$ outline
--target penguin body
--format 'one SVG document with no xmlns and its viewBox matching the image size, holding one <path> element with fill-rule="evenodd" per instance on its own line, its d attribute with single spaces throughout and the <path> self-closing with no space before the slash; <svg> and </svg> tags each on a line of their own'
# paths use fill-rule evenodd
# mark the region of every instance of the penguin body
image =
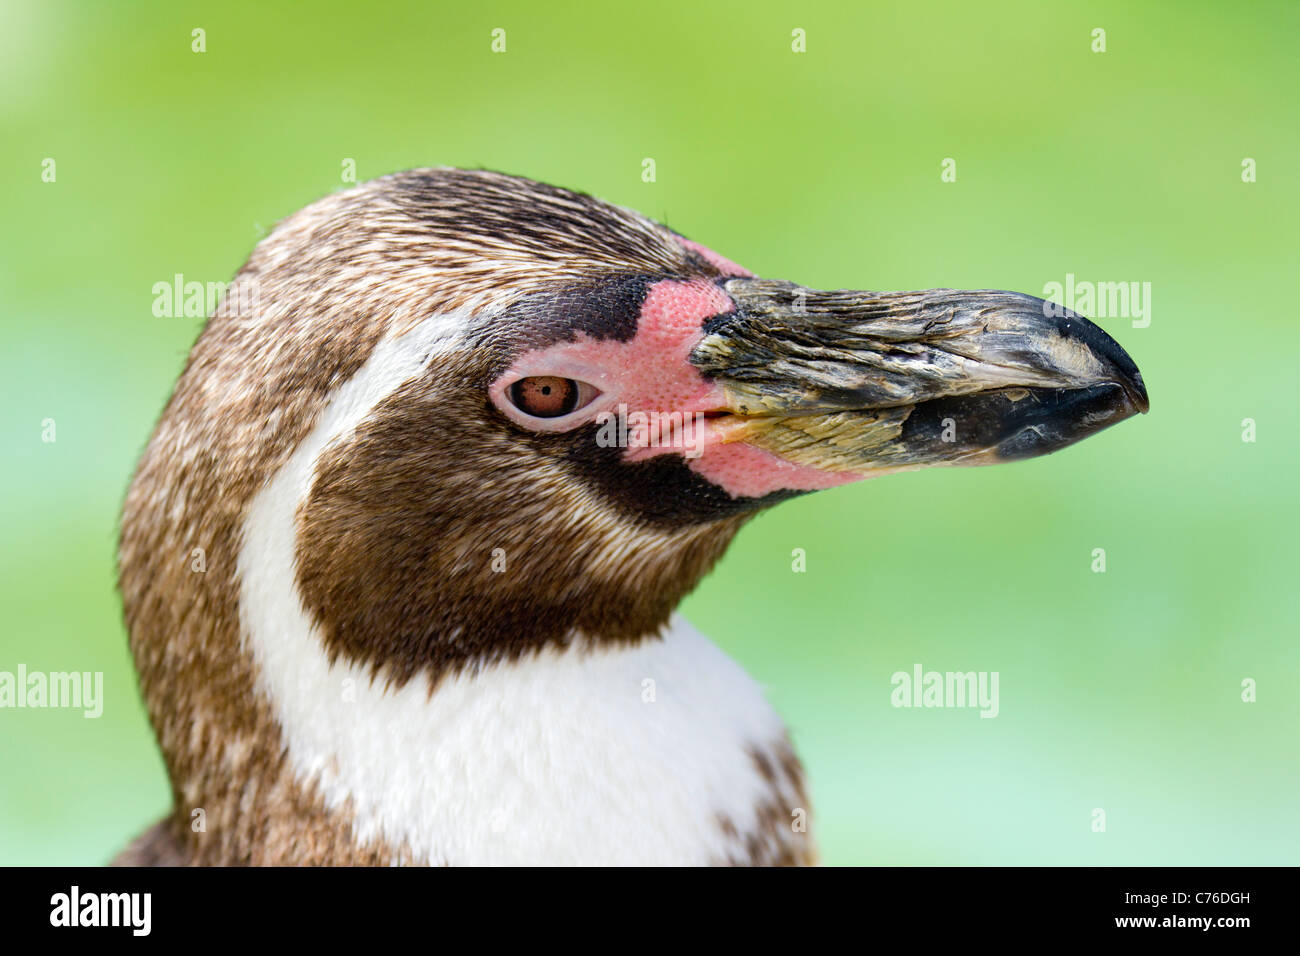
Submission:
<svg viewBox="0 0 1300 956">
<path fill-rule="evenodd" d="M 495 173 L 439 169 L 395 174 L 319 201 L 281 223 L 256 249 L 204 329 L 138 468 L 124 507 L 119 569 L 131 647 L 173 787 L 174 812 L 125 851 L 121 864 L 794 864 L 815 860 L 804 779 L 783 725 L 748 675 L 673 612 L 752 515 L 793 495 L 924 464 L 978 463 L 1051 451 L 1143 409 L 1147 398 L 1135 366 L 1106 335 L 1079 317 L 1052 320 L 1012 293 L 825 293 L 757 279 L 725 258 L 638 214 L 565 190 Z M 930 421 L 954 415 L 970 428 L 956 447 L 938 442 Z"/>
</svg>

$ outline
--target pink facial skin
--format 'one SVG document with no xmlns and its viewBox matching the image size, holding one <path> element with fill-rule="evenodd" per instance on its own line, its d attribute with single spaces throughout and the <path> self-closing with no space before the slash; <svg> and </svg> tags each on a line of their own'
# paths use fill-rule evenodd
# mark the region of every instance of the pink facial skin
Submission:
<svg viewBox="0 0 1300 956">
<path fill-rule="evenodd" d="M 688 249 L 697 253 L 725 275 L 739 277 L 753 277 L 753 273 L 701 244 L 682 238 L 681 243 Z"/>
<path fill-rule="evenodd" d="M 523 354 L 490 389 L 490 398 L 508 417 L 525 427 L 541 431 L 566 431 L 623 409 L 626 413 L 681 413 L 689 431 L 684 437 L 673 430 L 644 439 L 647 430 L 628 429 L 627 461 L 638 461 L 660 454 L 684 454 L 692 471 L 736 497 L 760 497 L 780 490 L 816 490 L 853 482 L 862 476 L 841 472 L 833 473 L 789 462 L 767 451 L 740 441 L 724 442 L 728 418 L 701 420 L 695 416 L 727 409 L 721 387 L 706 381 L 689 361 L 689 355 L 703 337 L 702 326 L 708 318 L 734 311 L 734 301 L 714 282 L 698 279 L 689 281 L 661 280 L 648 289 L 635 335 L 630 341 L 598 340 L 583 333 L 576 340 Z M 557 376 L 587 382 L 601 392 L 595 400 L 560 419 L 532 419 L 513 407 L 504 391 L 519 378 L 536 375 Z M 704 247 L 688 242 L 684 243 L 728 275 L 751 275 L 747 271 Z"/>
</svg>

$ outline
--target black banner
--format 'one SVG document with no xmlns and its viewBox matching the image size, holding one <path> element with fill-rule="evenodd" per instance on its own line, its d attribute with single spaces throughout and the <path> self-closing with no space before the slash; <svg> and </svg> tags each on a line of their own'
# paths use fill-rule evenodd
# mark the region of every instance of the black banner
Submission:
<svg viewBox="0 0 1300 956">
<path fill-rule="evenodd" d="M 46 868 L 8 871 L 10 885 L 0 905 L 8 941 L 76 935 L 83 940 L 237 941 L 278 937 L 334 943 L 390 931 L 407 933 L 423 924 L 419 939 L 436 944 L 435 926 L 458 936 L 469 927 L 554 927 L 557 918 L 578 934 L 623 923 L 632 936 L 688 921 L 747 934 L 764 925 L 778 932 L 782 923 L 805 934 L 849 931 L 862 940 L 899 936 L 923 947 L 940 940 L 999 941 L 1129 937 L 1146 944 L 1208 938 L 1226 944 L 1262 932 L 1269 937 L 1291 924 L 1289 900 L 1295 873 L 1285 869 L 1170 868 L 1166 869 L 833 869 L 735 872 L 634 870 L 549 872 L 449 870 L 166 869 L 136 870 Z"/>
</svg>

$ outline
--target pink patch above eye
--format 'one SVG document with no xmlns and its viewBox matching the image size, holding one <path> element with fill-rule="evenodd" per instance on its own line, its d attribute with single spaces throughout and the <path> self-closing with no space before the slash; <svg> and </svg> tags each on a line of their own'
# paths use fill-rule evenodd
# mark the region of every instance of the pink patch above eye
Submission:
<svg viewBox="0 0 1300 956">
<path fill-rule="evenodd" d="M 702 324 L 713 316 L 734 311 L 734 301 L 713 282 L 699 278 L 691 281 L 660 280 L 649 287 L 640 311 L 636 333 L 630 340 L 598 339 L 582 332 L 575 341 L 562 343 L 521 355 L 496 388 L 524 376 L 553 375 L 583 380 L 601 390 L 602 396 L 591 406 L 593 412 L 625 406 L 628 411 L 706 411 L 719 407 L 716 388 L 704 380 L 688 360 L 691 352 L 702 338 Z"/>
<path fill-rule="evenodd" d="M 608 346 L 611 356 L 621 367 L 623 388 L 620 400 L 631 410 L 692 410 L 716 407 L 715 388 L 703 379 L 689 361 L 689 355 L 703 337 L 702 325 L 710 317 L 735 311 L 735 303 L 716 284 L 702 280 L 682 281 L 664 280 L 650 286 L 643 304 L 636 334 L 631 341 L 624 343 L 600 343 L 601 347 Z"/>
<path fill-rule="evenodd" d="M 697 253 L 725 275 L 740 277 L 751 277 L 755 274 L 705 246 L 687 239 L 681 239 L 682 244 L 688 249 Z"/>
</svg>

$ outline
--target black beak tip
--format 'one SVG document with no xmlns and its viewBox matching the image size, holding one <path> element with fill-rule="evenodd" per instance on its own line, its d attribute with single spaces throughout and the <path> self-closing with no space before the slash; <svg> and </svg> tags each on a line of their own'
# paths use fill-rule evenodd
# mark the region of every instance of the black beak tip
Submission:
<svg viewBox="0 0 1300 956">
<path fill-rule="evenodd" d="M 1122 383 L 1130 400 L 1139 413 L 1145 414 L 1149 411 L 1150 405 L 1148 394 L 1140 372 L 1135 369 L 1130 379 Z"/>
<path fill-rule="evenodd" d="M 1125 350 L 1102 328 L 1084 317 L 1065 309 L 1063 314 L 1056 314 L 1058 332 L 1062 335 L 1078 339 L 1113 371 L 1115 381 L 1122 387 L 1129 402 L 1138 413 L 1148 413 L 1150 405 L 1147 390 L 1137 365 Z"/>
<path fill-rule="evenodd" d="M 1106 382 L 1083 388 L 1030 390 L 1035 399 L 1031 403 L 1021 400 L 1009 407 L 994 403 L 987 406 L 996 415 L 991 429 L 1001 433 L 995 447 L 999 460 L 1018 460 L 1047 454 L 1074 444 L 1137 413 L 1146 411 L 1149 406 L 1141 380 Z"/>
</svg>

